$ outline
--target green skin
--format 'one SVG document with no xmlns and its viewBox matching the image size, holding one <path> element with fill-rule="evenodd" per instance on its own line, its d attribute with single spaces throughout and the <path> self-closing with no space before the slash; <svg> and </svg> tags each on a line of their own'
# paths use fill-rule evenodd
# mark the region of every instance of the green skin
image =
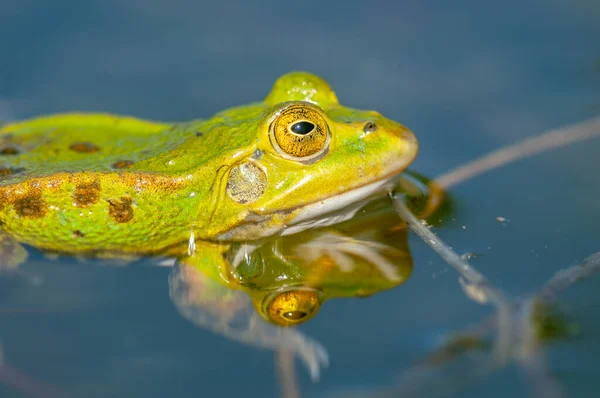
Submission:
<svg viewBox="0 0 600 398">
<path fill-rule="evenodd" d="M 333 90 L 321 78 L 305 72 L 292 72 L 279 78 L 264 101 L 225 110 L 206 120 L 167 124 L 105 114 L 70 114 L 47 116 L 0 126 L 0 270 L 14 267 L 27 258 L 21 242 L 45 251 L 76 255 L 124 258 L 143 255 L 170 256 L 210 277 L 199 282 L 204 286 L 219 282 L 194 301 L 181 301 L 183 277 L 176 272 L 171 281 L 171 294 L 184 316 L 240 340 L 278 349 L 296 344 L 300 355 L 308 355 L 296 343 L 299 335 L 288 332 L 286 341 L 259 341 L 258 332 L 222 332 L 231 315 L 214 309 L 215 297 L 236 297 L 237 291 L 248 293 L 260 315 L 273 322 L 264 311 L 264 301 L 270 292 L 301 286 L 319 290 L 320 302 L 328 297 L 366 295 L 398 285 L 410 272 L 410 261 L 400 261 L 398 279 L 390 280 L 368 261 L 353 254 L 354 269 L 369 268 L 365 272 L 322 272 L 317 279 L 310 274 L 328 259 L 324 257 L 280 261 L 273 255 L 274 239 L 291 231 L 306 235 L 305 240 L 319 239 L 318 232 L 302 232 L 317 225 L 327 226 L 348 218 L 330 217 L 334 214 L 350 214 L 375 198 L 384 196 L 417 154 L 417 140 L 407 128 L 373 111 L 357 110 L 340 105 Z M 291 109 L 312 109 L 328 133 L 326 142 L 311 156 L 292 154 L 274 137 L 275 125 Z M 234 253 L 244 243 L 250 248 L 244 262 L 232 264 Z M 207 302 L 212 304 L 210 322 L 189 307 L 207 311 Z M 318 308 L 304 308 L 301 301 L 296 307 L 315 313 Z M 264 267 L 254 276 L 256 260 Z M 304 358 L 314 371 L 314 358 Z M 302 137 L 314 138 L 315 130 Z M 364 281 L 370 275 L 371 286 Z"/>
<path fill-rule="evenodd" d="M 294 72 L 279 78 L 265 101 L 225 110 L 208 119 L 176 124 L 165 124 L 103 114 L 70 114 L 45 117 L 4 125 L 0 130 L 0 219 L 5 234 L 16 240 L 48 251 L 87 255 L 116 256 L 128 254 L 167 254 L 194 263 L 194 259 L 188 257 L 187 243 L 193 233 L 197 247 L 220 254 L 229 242 L 253 240 L 279 234 L 306 206 L 398 174 L 413 160 L 417 151 L 417 142 L 409 130 L 375 112 L 355 110 L 340 105 L 330 87 L 321 79 L 308 73 Z M 310 163 L 286 159 L 273 147 L 268 127 L 288 101 L 306 101 L 320 106 L 331 132 L 331 141 L 325 155 Z M 258 198 L 251 203 L 238 203 L 227 194 L 226 189 L 231 169 L 246 162 L 258 166 L 266 177 L 266 185 Z M 376 123 L 377 131 L 365 135 L 367 122 Z M 219 270 L 224 280 L 230 279 L 224 271 Z"/>
</svg>

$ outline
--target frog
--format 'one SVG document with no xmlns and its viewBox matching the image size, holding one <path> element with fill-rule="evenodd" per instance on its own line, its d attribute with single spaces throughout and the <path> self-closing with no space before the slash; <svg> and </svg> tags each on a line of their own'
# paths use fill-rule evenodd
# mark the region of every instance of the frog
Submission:
<svg viewBox="0 0 600 398">
<path fill-rule="evenodd" d="M 397 185 L 411 186 L 404 173 L 418 153 L 418 141 L 411 130 L 376 111 L 351 108 L 341 104 L 331 86 L 321 78 L 308 72 L 296 71 L 279 76 L 264 100 L 225 109 L 206 119 L 169 123 L 104 113 L 71 113 L 42 116 L 0 125 L 0 270 L 16 269 L 28 256 L 22 245 L 31 246 L 45 253 L 130 261 L 141 256 L 174 259 L 180 264 L 200 270 L 206 277 L 232 291 L 240 290 L 250 294 L 252 284 L 256 284 L 256 256 L 268 241 L 338 224 L 349 220 L 368 204 L 383 197 Z M 322 293 L 310 287 L 297 294 L 277 290 L 275 297 L 288 297 L 282 311 L 263 311 L 262 304 L 254 305 L 265 320 L 279 326 L 294 326 L 311 318 L 318 309 Z M 259 273 L 282 277 L 281 267 L 271 267 L 264 263 Z M 334 234 L 328 237 L 334 245 L 342 240 Z"/>
<path fill-rule="evenodd" d="M 358 110 L 341 105 L 335 93 L 323 79 L 306 72 L 292 72 L 279 77 L 265 100 L 224 110 L 207 119 L 171 124 L 115 115 L 75 113 L 44 116 L 3 125 L 0 129 L 0 222 L 4 237 L 47 251 L 80 255 L 112 255 L 116 256 L 168 254 L 200 266 L 205 262 L 201 253 L 222 253 L 229 243 L 295 233 L 309 228 L 340 222 L 349 218 L 370 199 L 385 192 L 413 160 L 418 152 L 417 140 L 410 130 L 375 111 Z M 229 266 L 223 263 L 212 268 L 225 283 L 234 282 Z"/>
</svg>

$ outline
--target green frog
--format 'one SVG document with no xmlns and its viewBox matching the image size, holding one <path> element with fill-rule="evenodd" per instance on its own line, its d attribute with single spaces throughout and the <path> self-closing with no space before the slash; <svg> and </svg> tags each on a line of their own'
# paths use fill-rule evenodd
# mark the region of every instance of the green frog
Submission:
<svg viewBox="0 0 600 398">
<path fill-rule="evenodd" d="M 211 285 L 215 297 L 225 297 L 229 292 L 246 291 L 261 317 L 280 326 L 293 326 L 315 315 L 325 295 L 324 279 L 341 281 L 352 272 L 309 278 L 310 271 L 327 269 L 325 258 L 337 257 L 332 247 L 350 247 L 341 233 L 329 231 L 303 239 L 328 242 L 320 246 L 301 246 L 301 261 L 285 261 L 275 254 L 276 237 L 294 237 L 349 220 L 366 205 L 402 182 L 402 173 L 417 155 L 418 143 L 411 130 L 373 111 L 353 109 L 340 104 L 332 88 L 322 79 L 307 72 L 293 72 L 280 77 L 264 100 L 228 109 L 206 119 L 180 123 L 163 123 L 107 114 L 59 114 L 6 124 L 0 127 L 0 270 L 13 269 L 27 258 L 22 244 L 30 245 L 45 252 L 90 257 L 129 259 L 144 256 L 176 258 L 181 265 L 204 274 L 203 286 Z M 384 284 L 388 288 L 405 279 L 406 273 L 395 274 L 384 261 L 375 261 L 377 270 L 392 283 Z M 376 259 L 383 248 L 371 243 L 362 246 L 352 241 Z M 342 268 L 349 268 L 348 256 L 338 256 L 333 263 Z M 214 327 L 229 315 L 223 310 L 219 319 L 210 322 Z M 234 334 L 238 340 L 251 340 L 246 332 Z M 356 279 L 346 291 L 357 296 Z M 277 331 L 278 335 L 297 338 L 298 333 Z M 364 294 L 381 289 L 377 288 L 363 290 Z"/>
<path fill-rule="evenodd" d="M 275 235 L 288 235 L 317 226 L 331 225 L 349 218 L 370 199 L 386 192 L 417 154 L 417 141 L 410 130 L 376 112 L 353 109 L 340 105 L 334 92 L 324 80 L 309 73 L 293 72 L 279 78 L 264 101 L 225 110 L 206 120 L 167 124 L 105 114 L 69 114 L 41 117 L 5 125 L 0 128 L 0 223 L 4 237 L 48 251 L 84 255 L 115 256 L 169 254 L 197 266 L 206 266 L 207 253 L 222 254 L 232 242 L 251 241 Z M 212 265 L 215 275 L 228 284 L 236 279 L 229 264 L 221 261 Z"/>
</svg>

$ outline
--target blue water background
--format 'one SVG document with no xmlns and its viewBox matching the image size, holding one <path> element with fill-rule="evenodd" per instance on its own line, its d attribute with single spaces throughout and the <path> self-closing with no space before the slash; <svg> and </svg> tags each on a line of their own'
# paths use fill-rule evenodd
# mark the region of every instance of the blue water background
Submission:
<svg viewBox="0 0 600 398">
<path fill-rule="evenodd" d="M 224 108 L 264 98 L 277 76 L 291 70 L 308 70 L 322 76 L 333 86 L 342 102 L 354 107 L 374 109 L 412 128 L 422 146 L 413 170 L 432 177 L 498 147 L 600 114 L 600 4 L 594 0 L 500 1 L 359 1 L 331 2 L 135 0 L 74 1 L 2 0 L 0 4 L 0 119 L 19 119 L 39 114 L 68 111 L 106 111 L 162 120 L 185 120 L 208 116 Z M 195 397 L 199 396 L 270 397 L 277 394 L 272 353 L 244 346 L 193 326 L 176 313 L 167 295 L 168 269 L 139 266 L 110 268 L 67 261 L 51 262 L 34 259 L 25 269 L 45 279 L 39 288 L 17 278 L 0 280 L 0 333 L 7 362 L 35 379 L 57 386 L 77 397 Z M 537 288 L 557 270 L 574 264 L 600 248 L 600 178 L 598 162 L 599 139 L 513 164 L 451 190 L 457 210 L 439 232 L 457 251 L 481 253 L 474 263 L 499 285 L 517 296 Z M 303 396 L 316 397 L 345 388 L 364 388 L 392 384 L 399 372 L 433 349 L 444 336 L 482 318 L 490 310 L 464 298 L 453 272 L 417 238 L 410 238 L 416 266 L 412 278 L 400 288 L 363 300 L 336 300 L 327 303 L 316 318 L 300 328 L 327 346 L 332 362 L 316 385 L 299 365 Z M 565 294 L 564 306 L 579 324 L 581 336 L 549 348 L 550 370 L 563 382 L 570 396 L 593 397 L 600 386 L 597 370 L 600 356 L 599 277 Z M 511 367 L 463 391 L 464 396 L 491 397 L 522 396 L 528 390 L 517 370 Z M 0 397 L 22 397 L 15 389 L 0 385 Z M 508 218 L 508 223 L 497 223 L 497 216 Z"/>
</svg>

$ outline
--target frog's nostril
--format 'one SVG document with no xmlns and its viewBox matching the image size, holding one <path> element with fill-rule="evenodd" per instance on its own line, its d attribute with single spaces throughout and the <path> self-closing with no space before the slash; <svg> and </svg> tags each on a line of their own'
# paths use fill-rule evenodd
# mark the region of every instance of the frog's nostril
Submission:
<svg viewBox="0 0 600 398">
<path fill-rule="evenodd" d="M 375 131 L 379 128 L 378 127 L 374 122 L 369 121 L 365 123 L 365 124 L 363 127 L 363 132 L 367 134 Z"/>
</svg>

